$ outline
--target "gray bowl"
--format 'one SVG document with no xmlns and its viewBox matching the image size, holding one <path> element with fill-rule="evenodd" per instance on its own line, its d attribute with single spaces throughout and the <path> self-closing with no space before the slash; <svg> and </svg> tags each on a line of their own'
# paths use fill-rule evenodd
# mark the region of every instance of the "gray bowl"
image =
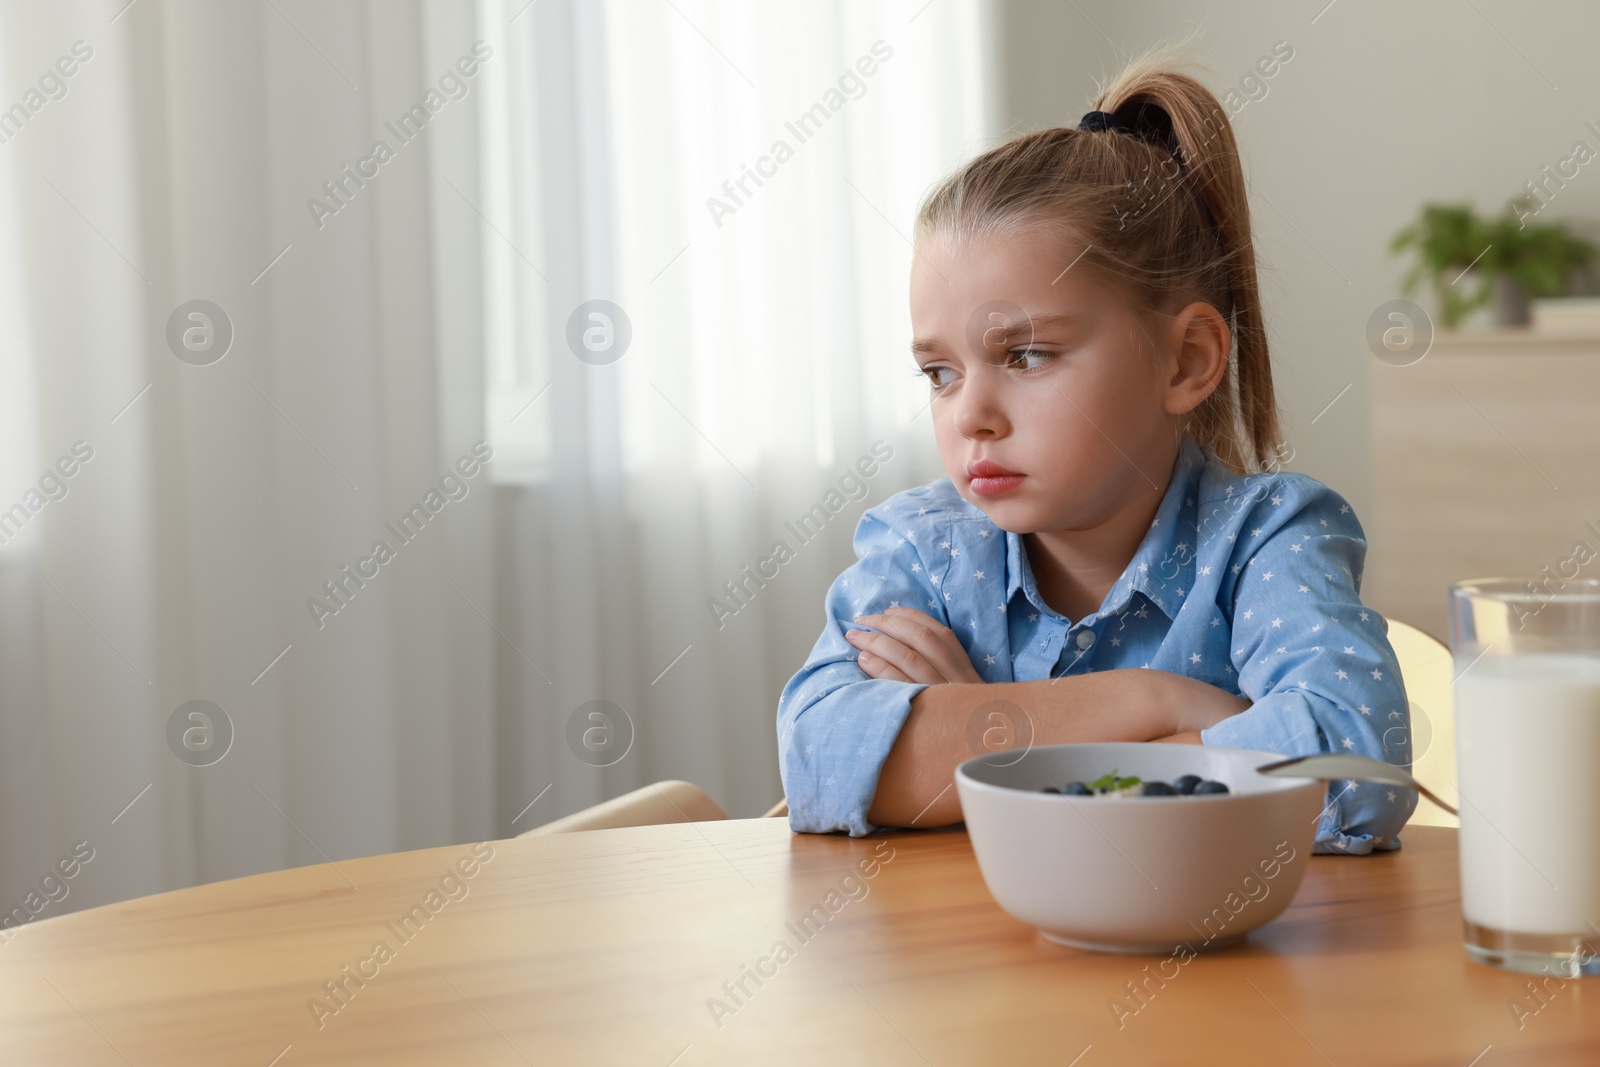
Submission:
<svg viewBox="0 0 1600 1067">
<path fill-rule="evenodd" d="M 963 761 L 954 774 L 964 819 L 985 884 L 1003 909 L 1056 942 L 1079 948 L 1113 952 L 1175 952 L 1181 944 L 1196 952 L 1238 942 L 1247 932 L 1275 918 L 1289 905 L 1302 879 L 1327 791 L 1323 780 L 1260 775 L 1254 767 L 1283 758 L 1281 754 L 1201 745 L 1145 743 L 1082 743 L 997 752 Z M 1167 797 L 1071 796 L 1040 792 L 1043 786 L 1093 780 L 1111 771 L 1169 782 L 1188 772 L 1226 783 L 1230 794 Z"/>
</svg>

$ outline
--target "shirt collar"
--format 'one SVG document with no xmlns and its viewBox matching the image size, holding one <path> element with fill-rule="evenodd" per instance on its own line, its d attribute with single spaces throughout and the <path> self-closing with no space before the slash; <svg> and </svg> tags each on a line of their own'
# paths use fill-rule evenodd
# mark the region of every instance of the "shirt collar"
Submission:
<svg viewBox="0 0 1600 1067">
<path fill-rule="evenodd" d="M 1128 566 L 1110 590 L 1096 615 L 1103 616 L 1118 611 L 1139 591 L 1171 617 L 1178 610 L 1180 597 L 1176 589 L 1192 590 L 1196 546 L 1193 537 L 1179 537 L 1179 531 L 1185 527 L 1181 520 L 1184 508 L 1189 506 L 1208 458 L 1205 452 L 1187 429 L 1183 433 L 1170 480 L 1155 517 Z M 1038 609 L 1049 612 L 1035 583 L 1021 534 L 1007 531 L 1007 603 L 1021 590 Z"/>
</svg>

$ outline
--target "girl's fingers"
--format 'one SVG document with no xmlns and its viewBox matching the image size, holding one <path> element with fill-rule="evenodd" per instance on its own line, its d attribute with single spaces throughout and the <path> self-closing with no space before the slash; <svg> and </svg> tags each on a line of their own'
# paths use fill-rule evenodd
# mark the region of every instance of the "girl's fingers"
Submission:
<svg viewBox="0 0 1600 1067">
<path fill-rule="evenodd" d="M 851 630 L 846 633 L 846 639 L 863 653 L 870 654 L 896 670 L 904 680 L 932 684 L 937 684 L 946 681 L 935 665 L 920 651 L 887 634 L 868 630 Z"/>
<path fill-rule="evenodd" d="M 884 679 L 900 681 L 913 681 L 884 660 L 867 652 L 861 652 L 858 657 L 858 666 L 873 679 Z"/>
<path fill-rule="evenodd" d="M 950 647 L 938 634 L 939 624 L 930 618 L 914 611 L 891 608 L 883 614 L 860 616 L 855 621 L 887 634 L 908 648 L 922 655 L 940 669 L 951 665 Z"/>
<path fill-rule="evenodd" d="M 893 607 L 880 614 L 859 617 L 857 621 L 888 633 L 907 647 L 926 658 L 942 680 L 948 682 L 982 682 L 973 667 L 966 651 L 953 631 L 918 609 Z"/>
</svg>

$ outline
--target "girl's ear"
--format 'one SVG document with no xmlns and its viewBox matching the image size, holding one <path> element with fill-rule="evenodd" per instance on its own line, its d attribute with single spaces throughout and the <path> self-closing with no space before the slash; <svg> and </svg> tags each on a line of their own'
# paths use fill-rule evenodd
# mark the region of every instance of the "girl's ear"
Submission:
<svg viewBox="0 0 1600 1067">
<path fill-rule="evenodd" d="M 1162 370 L 1166 378 L 1164 389 L 1164 408 L 1169 414 L 1182 415 L 1199 406 L 1219 385 L 1227 369 L 1231 342 L 1231 332 L 1226 321 L 1213 305 L 1203 301 L 1189 304 L 1175 315 L 1167 336 L 1169 350 Z"/>
</svg>

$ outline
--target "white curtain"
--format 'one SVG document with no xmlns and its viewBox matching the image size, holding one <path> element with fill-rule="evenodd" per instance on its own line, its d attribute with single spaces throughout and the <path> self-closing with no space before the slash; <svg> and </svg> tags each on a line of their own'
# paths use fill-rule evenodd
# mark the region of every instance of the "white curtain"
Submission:
<svg viewBox="0 0 1600 1067">
<path fill-rule="evenodd" d="M 816 638 L 825 584 L 848 562 L 850 530 L 872 500 L 939 474 L 906 346 L 910 222 L 925 188 L 992 136 L 988 14 L 977 3 L 784 4 L 431 0 L 37 3 L 0 8 L 0 85 L 24 111 L 0 129 L 0 510 L 0 686 L 0 912 L 46 897 L 40 915 L 261 870 L 514 833 L 661 777 L 693 779 L 737 817 L 757 814 L 777 798 L 775 696 Z M 823 501 L 844 505 L 804 542 L 786 526 Z M 42 881 L 83 840 L 95 853 L 71 881 Z M 880 439 L 895 453 L 870 480 L 850 472 Z M 748 580 L 781 540 L 793 551 L 769 581 Z"/>
</svg>

